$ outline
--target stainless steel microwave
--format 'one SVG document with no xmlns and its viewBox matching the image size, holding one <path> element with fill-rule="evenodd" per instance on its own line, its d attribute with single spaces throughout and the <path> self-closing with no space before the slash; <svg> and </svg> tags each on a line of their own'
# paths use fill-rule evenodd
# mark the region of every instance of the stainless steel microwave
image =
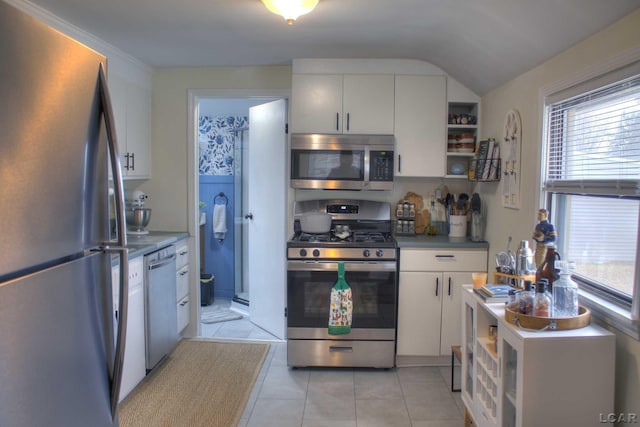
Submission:
<svg viewBox="0 0 640 427">
<path fill-rule="evenodd" d="M 309 134 L 291 134 L 291 187 L 298 189 L 332 189 L 355 190 L 393 190 L 394 170 L 394 135 L 331 135 Z"/>
</svg>

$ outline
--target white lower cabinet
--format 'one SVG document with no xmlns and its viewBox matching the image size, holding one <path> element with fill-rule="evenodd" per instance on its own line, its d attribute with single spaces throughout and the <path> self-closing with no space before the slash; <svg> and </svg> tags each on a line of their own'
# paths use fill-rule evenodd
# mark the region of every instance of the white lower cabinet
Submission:
<svg viewBox="0 0 640 427">
<path fill-rule="evenodd" d="M 461 291 L 463 284 L 471 283 L 471 273 L 475 271 L 486 271 L 487 251 L 483 249 L 456 250 L 406 249 L 400 250 L 400 260 L 397 341 L 397 356 L 443 356 L 451 354 L 451 346 L 461 344 L 460 329 Z"/>
<path fill-rule="evenodd" d="M 188 326 L 189 322 L 189 253 L 186 241 L 181 244 L 178 244 L 176 250 L 176 293 L 177 315 L 177 332 L 180 333 Z"/>
<path fill-rule="evenodd" d="M 129 287 L 128 298 L 127 327 L 122 378 L 119 400 L 123 400 L 146 375 L 145 360 L 145 337 L 144 314 L 144 274 L 143 257 L 137 257 L 129 261 L 128 268 Z M 119 283 L 119 266 L 114 266 L 112 270 L 112 278 L 114 286 Z M 119 318 L 118 305 L 118 291 L 114 288 L 114 307 L 117 319 Z"/>
<path fill-rule="evenodd" d="M 525 427 L 530 426 L 602 426 L 602 417 L 613 412 L 615 356 L 615 335 L 593 324 L 580 329 L 556 331 L 534 331 L 520 329 L 504 319 L 504 304 L 486 304 L 478 299 L 469 285 L 463 288 L 462 329 L 462 399 L 474 422 L 479 426 Z M 489 331 L 497 327 L 497 340 L 491 340 Z"/>
</svg>

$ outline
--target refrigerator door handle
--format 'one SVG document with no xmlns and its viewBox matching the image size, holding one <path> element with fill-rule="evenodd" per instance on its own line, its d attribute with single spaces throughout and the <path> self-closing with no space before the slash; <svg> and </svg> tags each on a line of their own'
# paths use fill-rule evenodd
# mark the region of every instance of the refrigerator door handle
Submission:
<svg viewBox="0 0 640 427">
<path fill-rule="evenodd" d="M 118 241 L 118 248 L 112 249 L 119 253 L 120 260 L 119 291 L 119 317 L 111 383 L 111 410 L 113 418 L 116 419 L 121 384 L 125 345 L 128 308 L 128 251 L 126 247 L 126 237 L 124 203 L 124 191 L 121 164 L 118 150 L 113 111 L 108 89 L 107 80 L 103 64 L 101 64 L 99 74 L 100 98 L 110 156 L 113 181 L 114 181 L 115 205 Z"/>
</svg>

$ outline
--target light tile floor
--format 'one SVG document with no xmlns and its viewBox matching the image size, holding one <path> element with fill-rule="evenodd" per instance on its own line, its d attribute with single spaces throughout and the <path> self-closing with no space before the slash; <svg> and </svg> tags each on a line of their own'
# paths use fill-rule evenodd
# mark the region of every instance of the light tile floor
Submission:
<svg viewBox="0 0 640 427">
<path fill-rule="evenodd" d="M 202 335 L 208 337 L 257 341 L 270 341 L 271 347 L 252 392 L 238 427 L 444 427 L 464 426 L 463 407 L 459 393 L 451 393 L 450 366 L 396 368 L 387 370 L 338 368 L 289 368 L 286 362 L 286 344 L 257 327 L 245 318 L 216 324 L 202 324 Z M 459 383 L 460 367 L 456 367 L 456 383 Z M 216 301 L 215 303 L 229 305 L 229 301 Z"/>
</svg>

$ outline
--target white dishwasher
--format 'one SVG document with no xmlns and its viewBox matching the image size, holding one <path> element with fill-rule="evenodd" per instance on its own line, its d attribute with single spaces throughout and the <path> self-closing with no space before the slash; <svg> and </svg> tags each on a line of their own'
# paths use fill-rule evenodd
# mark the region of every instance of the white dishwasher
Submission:
<svg viewBox="0 0 640 427">
<path fill-rule="evenodd" d="M 178 342 L 177 323 L 176 290 L 176 250 L 174 245 L 170 245 L 144 256 L 145 278 L 144 282 L 145 308 L 145 333 L 146 355 L 146 367 L 147 371 L 152 369 L 169 354 Z"/>
</svg>

